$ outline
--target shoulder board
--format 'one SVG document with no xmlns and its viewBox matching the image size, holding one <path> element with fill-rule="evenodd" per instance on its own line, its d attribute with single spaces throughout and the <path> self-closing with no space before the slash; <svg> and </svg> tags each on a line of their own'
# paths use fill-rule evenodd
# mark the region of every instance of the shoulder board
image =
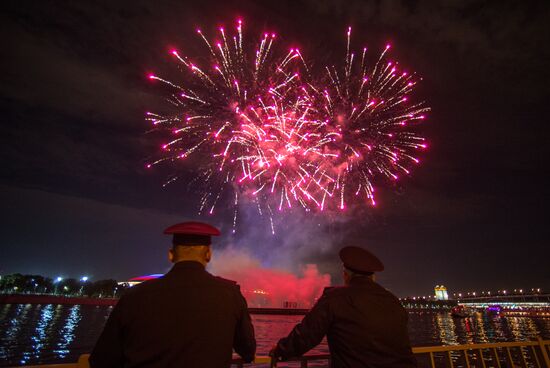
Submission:
<svg viewBox="0 0 550 368">
<path fill-rule="evenodd" d="M 238 286 L 236 281 L 231 280 L 223 278 L 218 276 L 214 276 L 216 280 L 217 280 L 221 282 L 226 283 L 226 284 L 234 286 Z"/>
<path fill-rule="evenodd" d="M 332 294 L 338 293 L 346 289 L 345 287 L 325 287 L 323 291 L 323 296 L 334 295 Z"/>
</svg>

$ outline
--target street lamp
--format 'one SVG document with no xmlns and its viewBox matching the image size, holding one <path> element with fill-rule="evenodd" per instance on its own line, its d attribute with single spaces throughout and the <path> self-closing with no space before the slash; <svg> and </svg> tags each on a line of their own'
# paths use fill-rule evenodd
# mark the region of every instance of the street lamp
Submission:
<svg viewBox="0 0 550 368">
<path fill-rule="evenodd" d="M 55 284 L 54 291 L 54 295 L 58 294 L 57 293 L 58 283 L 60 283 L 63 279 L 63 278 L 59 276 L 55 278 L 54 283 Z"/>
<path fill-rule="evenodd" d="M 86 276 L 82 276 L 80 280 L 84 283 L 88 281 L 89 278 Z M 84 284 L 83 286 L 82 284 L 79 290 L 79 295 L 82 295 L 83 289 Z"/>
</svg>

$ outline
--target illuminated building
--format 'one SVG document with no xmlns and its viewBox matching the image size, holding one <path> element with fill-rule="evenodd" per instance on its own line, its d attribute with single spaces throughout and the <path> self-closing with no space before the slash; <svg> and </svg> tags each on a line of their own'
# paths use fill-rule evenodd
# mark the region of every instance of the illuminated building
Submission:
<svg viewBox="0 0 550 368">
<path fill-rule="evenodd" d="M 435 299 L 438 300 L 447 300 L 449 299 L 447 289 L 444 285 L 436 285 L 434 289 L 435 291 Z"/>
<path fill-rule="evenodd" d="M 165 275 L 161 274 L 150 274 L 152 275 L 148 275 L 136 277 L 132 278 L 127 281 L 120 282 L 117 284 L 121 285 L 124 284 L 130 286 L 130 287 L 141 283 L 145 281 L 146 281 L 158 278 Z"/>
</svg>

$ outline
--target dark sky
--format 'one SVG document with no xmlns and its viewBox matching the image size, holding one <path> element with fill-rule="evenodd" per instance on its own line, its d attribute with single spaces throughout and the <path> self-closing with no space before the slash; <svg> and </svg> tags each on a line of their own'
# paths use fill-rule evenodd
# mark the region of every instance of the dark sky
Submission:
<svg viewBox="0 0 550 368">
<path fill-rule="evenodd" d="M 338 275 L 337 249 L 344 244 L 360 244 L 380 255 L 387 267 L 378 280 L 399 295 L 426 295 L 440 282 L 455 290 L 550 287 L 547 211 L 548 207 L 548 163 L 550 7 L 542 2 L 298 0 L 288 1 L 137 1 L 110 2 L 5 1 L 1 17 L 2 41 L 0 97 L 2 132 L 0 275 L 13 272 L 123 279 L 140 274 L 162 272 L 169 268 L 165 253 L 170 241 L 161 232 L 167 225 L 189 219 L 202 219 L 220 226 L 225 234 L 217 246 L 243 249 L 260 259 L 263 264 L 297 270 L 301 264 L 316 262 L 322 271 Z M 433 110 L 422 129 L 431 144 L 421 166 L 397 188 L 383 189 L 377 209 L 355 209 L 342 216 L 303 216 L 295 213 L 280 220 L 278 235 L 272 236 L 264 220 L 244 210 L 236 236 L 230 236 L 231 220 L 228 216 L 197 217 L 196 199 L 182 182 L 163 189 L 164 172 L 144 170 L 144 162 L 156 152 L 159 142 L 149 135 L 143 113 L 160 105 L 163 97 L 144 77 L 151 71 L 171 69 L 167 51 L 172 45 L 181 49 L 196 42 L 195 27 L 211 28 L 222 23 L 229 24 L 241 15 L 251 33 L 269 28 L 285 36 L 280 42 L 297 45 L 312 58 L 340 54 L 347 25 L 353 26 L 354 36 L 375 48 L 391 41 L 395 58 L 424 78 L 416 95 L 428 101 Z"/>
</svg>

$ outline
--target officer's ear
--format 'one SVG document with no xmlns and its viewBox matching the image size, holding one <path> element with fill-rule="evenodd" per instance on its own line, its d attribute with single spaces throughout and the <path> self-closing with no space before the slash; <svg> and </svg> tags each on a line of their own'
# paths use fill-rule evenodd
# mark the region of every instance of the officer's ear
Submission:
<svg viewBox="0 0 550 368">
<path fill-rule="evenodd" d="M 205 258 L 205 259 L 207 263 L 210 262 L 212 255 L 212 251 L 210 246 L 208 246 L 206 251 Z"/>
<path fill-rule="evenodd" d="M 171 263 L 175 262 L 174 261 L 175 257 L 174 249 L 172 248 L 170 248 L 168 252 L 168 258 Z"/>
</svg>

